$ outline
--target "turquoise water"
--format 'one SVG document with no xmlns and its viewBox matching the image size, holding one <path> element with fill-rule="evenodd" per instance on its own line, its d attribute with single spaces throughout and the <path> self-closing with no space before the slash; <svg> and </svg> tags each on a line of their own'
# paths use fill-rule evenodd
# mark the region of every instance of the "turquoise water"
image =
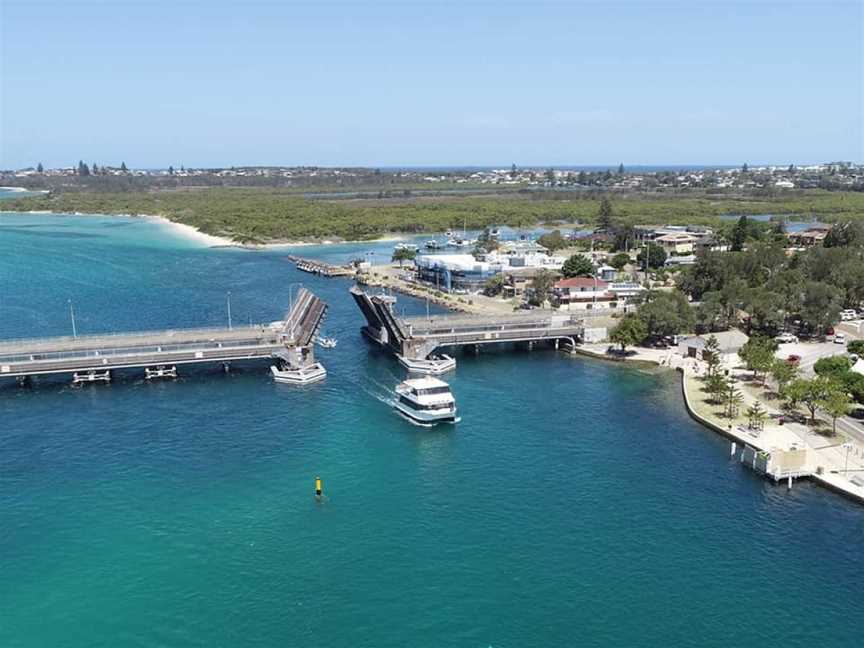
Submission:
<svg viewBox="0 0 864 648">
<path fill-rule="evenodd" d="M 461 409 L 462 424 L 429 430 L 408 425 L 379 400 L 403 375 L 393 360 L 362 342 L 360 315 L 347 295 L 348 281 L 317 278 L 295 271 L 282 250 L 268 252 L 203 248 L 173 237 L 157 223 L 128 218 L 0 215 L 0 338 L 69 333 L 68 299 L 74 299 L 79 332 L 223 324 L 228 290 L 235 320 L 275 320 L 287 305 L 289 284 L 301 281 L 331 304 L 325 330 L 340 340 L 337 349 L 318 353 L 330 373 L 325 383 L 301 389 L 273 384 L 263 367 L 230 373 L 200 371 L 172 383 L 148 384 L 134 376 L 111 385 L 76 390 L 56 382 L 25 390 L 0 386 L 0 646 L 498 646 L 860 646 L 860 604 L 864 571 L 864 509 L 817 487 L 800 483 L 791 492 L 765 483 L 729 459 L 727 442 L 691 421 L 683 409 L 675 375 L 646 373 L 546 351 L 462 354 L 450 381 Z M 303 248 L 301 254 L 336 260 L 375 250 L 385 255 L 390 243 Z M 316 505 L 312 479 L 321 474 L 328 500 Z M 400 297 L 399 308 L 418 313 L 424 305 Z"/>
</svg>

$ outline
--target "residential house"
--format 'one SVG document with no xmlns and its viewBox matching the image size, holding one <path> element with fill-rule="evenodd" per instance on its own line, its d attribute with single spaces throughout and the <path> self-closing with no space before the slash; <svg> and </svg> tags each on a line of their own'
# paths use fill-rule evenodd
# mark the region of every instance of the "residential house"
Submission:
<svg viewBox="0 0 864 648">
<path fill-rule="evenodd" d="M 575 277 L 557 281 L 553 289 L 554 295 L 553 304 L 562 310 L 590 310 L 600 308 L 618 308 L 618 296 L 608 290 L 609 286 L 608 282 L 592 277 Z"/>
<path fill-rule="evenodd" d="M 694 253 L 694 247 L 701 237 L 688 232 L 673 232 L 657 237 L 654 241 L 656 244 L 661 245 L 668 255 L 685 255 Z"/>
</svg>

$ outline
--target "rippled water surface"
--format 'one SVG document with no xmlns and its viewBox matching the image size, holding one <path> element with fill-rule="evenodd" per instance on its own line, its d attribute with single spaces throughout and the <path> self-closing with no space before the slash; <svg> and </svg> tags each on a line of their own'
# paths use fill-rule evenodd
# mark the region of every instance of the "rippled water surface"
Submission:
<svg viewBox="0 0 864 648">
<path fill-rule="evenodd" d="M 301 281 L 331 304 L 325 330 L 340 341 L 336 349 L 318 352 L 329 373 L 326 383 L 304 388 L 274 385 L 264 367 L 233 372 L 199 371 L 171 383 L 147 384 L 136 375 L 111 385 L 76 390 L 57 382 L 24 389 L 0 385 L 0 646 L 763 646 L 860 646 L 864 539 L 864 508 L 804 483 L 790 491 L 769 485 L 729 460 L 727 443 L 686 417 L 675 375 L 646 373 L 545 351 L 460 354 L 458 371 L 448 376 L 462 412 L 460 425 L 429 430 L 408 425 L 380 401 L 403 375 L 393 359 L 369 347 L 360 336 L 361 317 L 347 295 L 348 281 L 317 278 L 295 271 L 282 250 L 268 252 L 202 248 L 173 237 L 157 223 L 127 218 L 0 215 L 0 338 L 69 333 L 68 299 L 73 301 L 80 333 L 224 323 L 228 290 L 235 322 L 278 319 L 288 303 L 289 284 Z M 301 254 L 337 260 L 376 251 L 375 259 L 386 256 L 392 243 L 303 248 Z M 314 476 L 322 475 L 328 500 L 318 505 L 312 496 Z M 402 297 L 398 307 L 415 314 L 426 307 Z"/>
</svg>

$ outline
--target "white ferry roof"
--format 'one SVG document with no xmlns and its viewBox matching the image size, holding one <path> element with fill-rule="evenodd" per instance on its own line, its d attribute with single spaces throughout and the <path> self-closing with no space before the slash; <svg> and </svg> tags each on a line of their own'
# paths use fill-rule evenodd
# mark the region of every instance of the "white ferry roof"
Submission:
<svg viewBox="0 0 864 648">
<path fill-rule="evenodd" d="M 406 380 L 402 383 L 414 389 L 427 389 L 441 387 L 449 387 L 449 385 L 445 382 L 436 378 L 427 376 L 427 377 Z"/>
</svg>

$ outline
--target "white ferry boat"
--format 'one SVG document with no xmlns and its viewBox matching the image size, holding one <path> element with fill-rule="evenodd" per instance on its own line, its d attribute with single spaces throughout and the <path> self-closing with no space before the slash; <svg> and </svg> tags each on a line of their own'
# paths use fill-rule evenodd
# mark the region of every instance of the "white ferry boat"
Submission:
<svg viewBox="0 0 864 648">
<path fill-rule="evenodd" d="M 448 384 L 436 378 L 430 377 L 425 377 L 414 379 L 408 379 L 395 387 L 396 399 L 393 407 L 402 415 L 414 422 L 424 425 L 431 425 L 441 422 L 455 423 L 459 420 L 456 415 L 456 409 L 455 400 Z"/>
<path fill-rule="evenodd" d="M 284 368 L 270 367 L 274 380 L 280 383 L 300 385 L 313 383 L 322 380 L 326 377 L 326 370 L 320 363 L 316 362 L 309 365 L 294 369 L 286 367 Z"/>
<path fill-rule="evenodd" d="M 456 359 L 446 354 L 442 354 L 423 359 L 417 359 L 407 358 L 401 355 L 397 356 L 400 364 L 411 372 L 432 375 L 440 375 L 456 368 Z"/>
</svg>

